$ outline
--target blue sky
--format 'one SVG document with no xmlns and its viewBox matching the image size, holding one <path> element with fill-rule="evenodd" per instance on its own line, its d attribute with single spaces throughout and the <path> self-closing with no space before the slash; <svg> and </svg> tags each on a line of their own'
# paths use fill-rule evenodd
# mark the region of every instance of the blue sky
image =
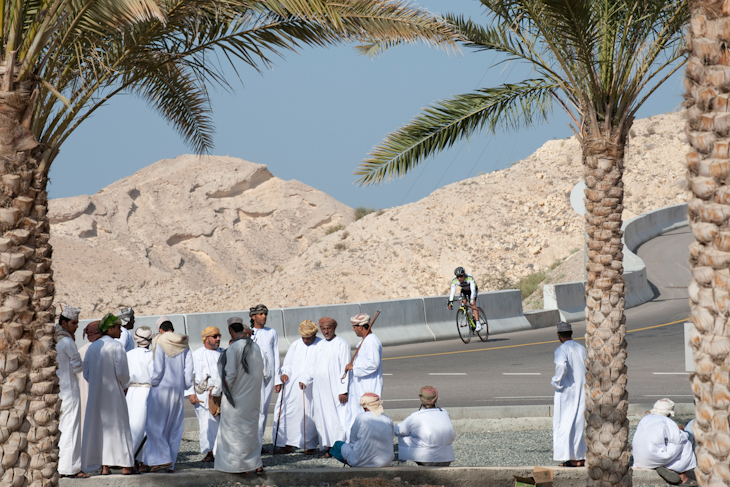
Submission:
<svg viewBox="0 0 730 487">
<path fill-rule="evenodd" d="M 239 66 L 242 82 L 233 80 L 234 94 L 215 88 L 210 91 L 216 128 L 214 155 L 228 155 L 267 165 L 272 174 L 283 179 L 296 179 L 321 190 L 352 207 L 386 208 L 418 200 L 446 184 L 504 167 L 530 155 L 547 140 L 571 136 L 566 117 L 559 111 L 542 126 L 513 133 L 481 134 L 429 160 L 402 179 L 373 187 L 355 187 L 353 172 L 370 149 L 433 102 L 460 93 L 526 78 L 530 71 L 522 65 L 508 64 L 493 65 L 499 60 L 492 54 L 467 51 L 454 55 L 418 44 L 395 48 L 373 60 L 359 55 L 351 45 L 325 49 L 308 49 L 300 53 L 289 53 L 263 74 Z M 135 97 L 119 95 L 78 128 L 64 144 L 50 171 L 49 197 L 54 198 L 94 193 L 107 185 L 161 159 L 191 152 L 167 123 Z M 640 111 L 640 117 L 676 110 L 681 102 L 683 71 L 666 82 Z M 478 0 L 417 0 L 418 4 L 433 12 L 462 14 L 485 21 Z"/>
</svg>

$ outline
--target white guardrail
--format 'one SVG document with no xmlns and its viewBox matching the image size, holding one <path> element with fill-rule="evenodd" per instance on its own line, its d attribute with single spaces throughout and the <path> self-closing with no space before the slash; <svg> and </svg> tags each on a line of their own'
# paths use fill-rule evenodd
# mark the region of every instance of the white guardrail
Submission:
<svg viewBox="0 0 730 487">
<path fill-rule="evenodd" d="M 349 318 L 361 312 L 372 314 L 379 309 L 383 312 L 374 329 L 384 346 L 450 339 L 458 337 L 455 321 L 456 311 L 447 309 L 447 296 L 435 296 L 370 302 L 273 309 L 269 310 L 267 326 L 274 328 L 279 334 L 280 353 L 285 354 L 291 343 L 300 338 L 297 327 L 305 318 L 317 322 L 321 317 L 328 316 L 340 323 L 340 334 L 353 348 L 359 340 L 350 329 Z M 545 285 L 543 290 L 545 310 L 523 312 L 520 290 L 505 290 L 479 294 L 479 305 L 486 313 L 491 334 L 496 334 L 554 326 L 561 320 L 574 322 L 585 318 L 585 282 Z M 687 205 L 683 204 L 652 211 L 624 223 L 624 277 L 626 284 L 626 308 L 632 307 L 652 299 L 653 293 L 647 281 L 645 264 L 633 251 L 646 241 L 670 229 L 687 224 Z M 194 349 L 202 346 L 201 332 L 206 326 L 217 326 L 225 332 L 228 318 L 235 316 L 248 320 L 248 310 L 221 312 L 176 314 L 168 315 L 176 331 L 190 336 L 190 346 Z M 154 329 L 159 315 L 136 317 L 135 327 L 148 326 Z M 79 347 L 85 344 L 81 331 L 91 320 L 81 320 L 75 341 Z"/>
<path fill-rule="evenodd" d="M 634 307 L 650 300 L 655 296 L 647 279 L 646 267 L 643 261 L 635 252 L 641 244 L 667 231 L 688 225 L 687 203 L 662 208 L 648 212 L 626 221 L 622 226 L 624 243 L 623 256 L 626 309 Z M 562 320 L 571 322 L 585 319 L 585 281 L 544 285 L 543 290 L 543 300 L 545 309 L 557 309 Z"/>
</svg>

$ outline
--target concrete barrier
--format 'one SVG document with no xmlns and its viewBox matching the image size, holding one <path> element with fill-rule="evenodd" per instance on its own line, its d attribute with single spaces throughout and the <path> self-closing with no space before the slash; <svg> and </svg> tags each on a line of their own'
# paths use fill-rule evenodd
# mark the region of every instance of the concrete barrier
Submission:
<svg viewBox="0 0 730 487">
<path fill-rule="evenodd" d="M 548 310 L 535 310 L 525 311 L 524 314 L 533 329 L 545 328 L 555 326 L 560 322 L 560 315 L 558 309 L 550 309 Z"/>
<path fill-rule="evenodd" d="M 655 295 L 648 281 L 646 267 L 643 261 L 635 252 L 643 243 L 675 228 L 682 227 L 688 225 L 687 212 L 687 203 L 662 208 L 648 212 L 626 221 L 622 226 L 624 247 L 623 252 L 623 258 L 626 310 L 652 300 Z M 568 321 L 579 321 L 585 318 L 585 282 L 571 282 L 558 284 L 544 285 L 543 290 L 543 300 L 546 309 L 558 309 L 563 320 Z"/>
<path fill-rule="evenodd" d="M 523 313 L 521 292 L 518 290 L 503 290 L 478 295 L 478 306 L 483 309 L 488 320 L 490 334 L 497 334 L 532 329 L 530 323 L 525 317 Z"/>
<path fill-rule="evenodd" d="M 360 304 L 354 304 L 338 304 L 319 306 L 313 306 L 293 308 L 283 308 L 284 332 L 289 341 L 293 342 L 299 339 L 298 326 L 303 320 L 308 319 L 318 324 L 319 319 L 326 316 L 335 320 L 338 323 L 336 335 L 344 339 L 349 343 L 351 347 L 355 347 L 360 340 L 351 329 L 350 318 L 360 313 Z M 322 337 L 321 332 L 317 335 Z M 377 327 L 382 323 L 378 322 Z M 379 329 L 378 336 L 380 336 Z"/>
<path fill-rule="evenodd" d="M 374 331 L 384 346 L 431 341 L 435 340 L 434 335 L 426 325 L 426 320 L 423 302 L 423 298 L 416 298 L 360 303 L 361 312 L 368 313 L 372 318 L 377 310 L 381 310 L 381 314 L 374 326 Z"/>
<path fill-rule="evenodd" d="M 458 337 L 458 331 L 456 327 L 456 312 L 458 306 L 452 310 L 447 309 L 448 296 L 440 296 L 436 297 L 422 297 L 426 320 L 426 325 L 436 340 L 452 339 Z"/>
</svg>

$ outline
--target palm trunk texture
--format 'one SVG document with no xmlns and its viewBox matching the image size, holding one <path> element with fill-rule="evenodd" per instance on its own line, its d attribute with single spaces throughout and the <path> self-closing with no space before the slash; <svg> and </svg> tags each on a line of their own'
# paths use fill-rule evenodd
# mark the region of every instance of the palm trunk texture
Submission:
<svg viewBox="0 0 730 487">
<path fill-rule="evenodd" d="M 47 178 L 38 165 L 39 145 L 28 129 L 32 112 L 29 108 L 32 98 L 29 83 L 13 84 L 13 60 L 0 67 L 0 167 L 0 321 L 0 479 L 0 485 L 16 487 L 24 486 L 39 487 L 58 485 L 58 419 L 60 407 L 53 325 L 54 317 L 53 306 L 54 286 L 52 280 L 46 186 Z"/>
<path fill-rule="evenodd" d="M 586 437 L 587 449 L 586 460 L 592 487 L 631 486 L 630 455 L 628 444 L 629 431 L 626 353 L 624 306 L 625 308 L 622 254 L 623 165 L 627 127 L 619 133 L 615 128 L 612 133 L 588 134 L 583 142 L 583 150 L 586 188 L 585 193 L 587 246 L 586 325 Z"/>
<path fill-rule="evenodd" d="M 696 405 L 696 419 L 694 428 L 698 466 L 696 473 L 700 486 L 730 486 L 730 470 L 728 459 L 730 452 L 730 425 L 728 419 L 730 400 L 730 224 L 730 188 L 727 184 L 730 173 L 730 93 L 730 50 L 730 3 L 726 1 L 690 1 L 691 19 L 688 37 L 689 56 L 685 81 L 688 124 L 687 133 L 692 150 L 687 156 L 688 180 L 693 196 L 688 205 L 690 226 L 696 241 L 689 246 L 692 279 L 689 288 L 692 323 L 690 341 L 695 363 L 695 371 L 690 378 Z"/>
</svg>

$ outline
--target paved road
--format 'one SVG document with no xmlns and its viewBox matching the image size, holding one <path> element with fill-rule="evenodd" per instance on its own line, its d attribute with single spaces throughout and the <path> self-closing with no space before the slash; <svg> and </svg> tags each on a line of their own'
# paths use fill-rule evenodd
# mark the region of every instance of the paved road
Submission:
<svg viewBox="0 0 730 487">
<path fill-rule="evenodd" d="M 554 329 L 543 329 L 492 336 L 486 344 L 475 340 L 466 345 L 457 340 L 389 347 L 384 350 L 384 377 L 384 398 L 391 409 L 418 405 L 417 392 L 422 385 L 431 384 L 439 390 L 442 406 L 484 406 L 536 404 L 551 404 L 553 395 L 550 380 L 553 373 L 553 353 L 558 344 Z M 689 281 L 687 248 L 693 237 L 687 226 L 651 240 L 640 247 L 638 253 L 647 264 L 648 276 L 655 289 L 656 297 L 650 302 L 627 311 L 629 383 L 628 387 L 631 403 L 651 403 L 661 397 L 669 397 L 678 402 L 692 402 L 692 397 L 687 375 L 684 371 L 683 322 L 690 316 L 686 287 Z M 585 323 L 574 323 L 574 337 L 584 337 Z"/>
<path fill-rule="evenodd" d="M 558 344 L 554 328 L 494 335 L 486 344 L 475 339 L 465 345 L 458 339 L 384 348 L 384 398 L 389 408 L 408 408 L 418 406 L 417 393 L 421 386 L 428 384 L 435 386 L 440 392 L 440 404 L 445 407 L 478 406 L 502 406 L 534 404 L 552 404 L 553 392 L 549 382 L 553 374 L 553 353 Z M 684 371 L 684 337 L 683 324 L 690 314 L 686 287 L 690 278 L 687 249 L 693 238 L 688 226 L 667 233 L 643 244 L 637 254 L 647 263 L 648 277 L 655 290 L 655 298 L 648 303 L 626 311 L 628 335 L 629 394 L 631 403 L 652 403 L 660 397 L 669 397 L 676 402 L 693 402 L 687 375 Z M 585 323 L 573 323 L 575 338 L 584 337 Z M 193 408 L 186 404 L 186 417 L 194 416 Z"/>
</svg>

